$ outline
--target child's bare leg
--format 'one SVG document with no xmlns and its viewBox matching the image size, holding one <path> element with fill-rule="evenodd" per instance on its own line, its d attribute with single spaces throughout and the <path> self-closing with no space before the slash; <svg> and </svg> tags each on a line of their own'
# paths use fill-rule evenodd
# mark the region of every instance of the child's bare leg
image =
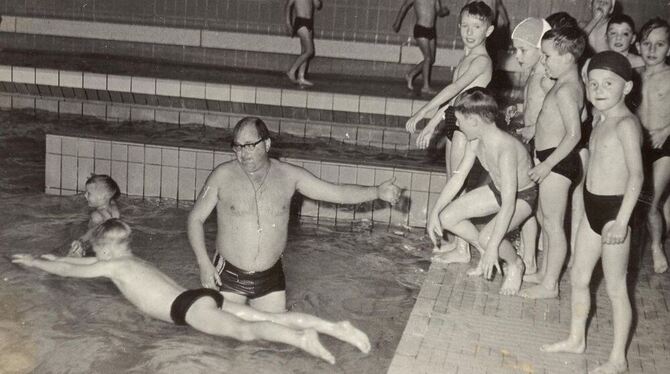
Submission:
<svg viewBox="0 0 670 374">
<path fill-rule="evenodd" d="M 632 315 L 630 302 L 627 290 L 627 284 L 626 277 L 628 265 L 630 242 L 630 230 L 623 244 L 615 245 L 603 245 L 602 256 L 602 262 L 605 281 L 608 295 L 612 305 L 613 313 L 613 347 L 607 362 L 589 373 L 621 373 L 627 371 L 626 351 L 626 344 L 630 330 Z"/>
<path fill-rule="evenodd" d="M 569 250 L 572 254 L 576 241 L 576 233 L 583 215 L 584 211 L 583 192 L 586 176 L 585 174 L 588 167 L 588 162 L 589 154 L 588 149 L 583 148 L 579 152 L 580 159 L 581 161 L 583 174 L 577 186 L 574 188 L 571 200 L 571 220 L 570 243 Z M 568 262 L 568 269 L 572 266 L 575 257 L 571 254 Z"/>
<path fill-rule="evenodd" d="M 548 240 L 549 246 L 545 247 L 545 251 L 544 255 L 547 256 L 547 265 L 544 277 L 539 284 L 522 290 L 519 294 L 523 297 L 535 299 L 546 298 L 554 298 L 558 296 L 558 283 L 565 259 L 567 248 L 567 242 L 564 227 L 564 220 L 570 181 L 561 175 L 552 172 L 541 182 L 539 196 L 543 209 L 543 231 Z"/>
<path fill-rule="evenodd" d="M 421 73 L 423 77 L 423 86 L 420 92 L 427 94 L 433 94 L 437 93 L 430 87 L 431 72 L 432 66 L 434 62 L 433 57 L 433 52 L 435 39 L 429 40 L 426 38 L 418 38 L 417 43 L 421 51 L 423 56 L 423 60 L 421 63 Z"/>
<path fill-rule="evenodd" d="M 552 344 L 542 345 L 541 350 L 545 352 L 558 352 L 583 353 L 585 349 L 585 345 L 586 323 L 590 308 L 591 303 L 589 285 L 594 268 L 601 254 L 601 237 L 592 231 L 586 219 L 582 219 L 577 234 L 577 238 L 575 250 L 575 261 L 570 273 L 571 281 L 571 324 L 568 338 L 562 341 Z"/>
<path fill-rule="evenodd" d="M 201 298 L 194 302 L 185 317 L 187 323 L 195 329 L 208 334 L 226 337 L 231 337 L 241 341 L 263 340 L 288 344 L 299 348 L 316 357 L 322 358 L 331 364 L 335 364 L 335 358 L 320 342 L 316 331 L 312 329 L 296 330 L 270 321 L 247 321 L 227 311 L 218 309 L 213 299 L 209 298 Z M 245 307 L 244 305 L 224 302 L 224 310 L 226 304 L 239 307 Z"/>
<path fill-rule="evenodd" d="M 537 220 L 534 216 L 530 216 L 522 225 L 521 230 L 521 236 L 522 256 L 525 267 L 525 274 L 533 274 L 537 272 L 536 255 L 536 247 L 538 231 L 538 225 Z M 524 274 L 524 279 L 527 277 Z"/>
<path fill-rule="evenodd" d="M 536 272 L 532 274 L 528 274 L 524 275 L 523 281 L 527 283 L 534 283 L 538 284 L 541 283 L 545 275 L 546 270 L 547 266 L 547 253 L 543 251 L 541 259 L 542 261 L 540 262 Z M 542 234 L 542 210 L 541 201 L 538 200 L 538 205 L 535 217 L 538 224 L 539 232 L 539 236 L 537 242 L 537 249 L 536 253 L 542 249 L 547 247 L 546 236 Z"/>
<path fill-rule="evenodd" d="M 648 214 L 648 226 L 650 234 L 651 246 L 650 244 L 655 272 L 660 273 L 667 271 L 668 267 L 667 259 L 664 252 L 663 243 L 664 226 L 662 210 L 662 200 L 665 190 L 670 180 L 670 157 L 663 157 L 654 162 L 653 167 L 653 182 L 654 194 Z"/>
<path fill-rule="evenodd" d="M 353 326 L 349 321 L 334 322 L 328 321 L 312 315 L 298 312 L 267 313 L 245 305 L 232 303 L 224 303 L 222 309 L 244 320 L 256 322 L 263 321 L 267 321 L 279 324 L 294 329 L 302 330 L 309 329 L 332 336 L 343 341 L 353 345 L 366 354 L 370 351 L 371 346 L 368 338 L 366 334 Z"/>
<path fill-rule="evenodd" d="M 301 54 L 296 59 L 287 72 L 287 75 L 292 82 L 304 85 L 311 85 L 312 83 L 305 80 L 305 73 L 306 67 L 301 70 L 296 79 L 296 74 L 308 61 L 308 60 L 314 56 L 314 47 L 312 35 L 312 32 L 307 29 L 307 27 L 302 27 L 296 31 L 298 36 L 299 36 L 301 44 Z"/>
</svg>

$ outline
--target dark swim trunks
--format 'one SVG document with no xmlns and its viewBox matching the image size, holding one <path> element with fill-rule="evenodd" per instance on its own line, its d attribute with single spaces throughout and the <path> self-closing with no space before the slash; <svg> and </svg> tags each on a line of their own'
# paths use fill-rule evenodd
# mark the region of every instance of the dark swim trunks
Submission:
<svg viewBox="0 0 670 374">
<path fill-rule="evenodd" d="M 297 35 L 297 32 L 300 28 L 305 27 L 309 30 L 307 31 L 313 32 L 313 28 L 314 24 L 313 19 L 305 18 L 301 17 L 297 17 L 294 19 L 293 28 L 293 36 Z"/>
<path fill-rule="evenodd" d="M 430 40 L 435 39 L 436 37 L 436 30 L 434 27 L 430 28 L 431 27 L 426 27 L 416 24 L 414 27 L 413 31 L 413 35 L 415 39 L 424 38 Z"/>
<path fill-rule="evenodd" d="M 664 157 L 670 157 L 670 137 L 668 137 L 664 143 L 661 148 L 653 148 L 649 142 L 647 141 L 643 150 L 644 158 L 647 163 L 652 164 L 658 160 Z"/>
<path fill-rule="evenodd" d="M 266 270 L 253 272 L 243 270 L 238 268 L 226 261 L 217 253 L 214 258 L 213 262 L 216 269 L 219 274 L 222 284 L 219 291 L 225 292 L 229 292 L 241 295 L 251 299 L 259 298 L 274 292 L 281 291 L 285 291 L 285 279 L 281 259 L 276 262 L 272 267 Z"/>
<path fill-rule="evenodd" d="M 582 171 L 580 158 L 577 152 L 574 151 L 570 153 L 553 168 L 551 172 L 564 176 L 574 184 L 578 183 Z M 544 150 L 536 150 L 536 156 L 541 163 L 552 154 L 556 148 L 552 148 Z"/>
<path fill-rule="evenodd" d="M 538 195 L 538 189 L 537 185 L 533 185 L 533 186 L 517 192 L 516 196 L 517 200 L 522 200 L 526 202 L 530 206 L 532 211 L 535 211 Z M 492 181 L 488 182 L 488 186 L 493 193 L 497 203 L 500 207 L 502 203 L 501 193 L 500 192 Z"/>
<path fill-rule="evenodd" d="M 590 193 L 585 187 L 584 192 L 584 207 L 587 220 L 592 230 L 599 235 L 602 235 L 602 230 L 606 223 L 616 219 L 616 217 L 620 209 L 623 199 L 623 195 L 598 195 Z"/>
<path fill-rule="evenodd" d="M 448 139 L 451 141 L 455 132 L 459 130 L 457 124 L 457 120 L 455 116 L 455 111 L 453 106 L 449 106 L 446 110 L 444 114 L 444 127 L 443 131 Z M 439 109 L 443 108 L 447 103 L 440 105 Z"/>
<path fill-rule="evenodd" d="M 170 315 L 175 324 L 180 325 L 187 325 L 185 318 L 188 311 L 194 302 L 203 297 L 210 297 L 214 299 L 218 308 L 222 307 L 224 299 L 223 296 L 215 290 L 204 288 L 188 290 L 180 294 L 172 303 L 171 308 Z"/>
</svg>

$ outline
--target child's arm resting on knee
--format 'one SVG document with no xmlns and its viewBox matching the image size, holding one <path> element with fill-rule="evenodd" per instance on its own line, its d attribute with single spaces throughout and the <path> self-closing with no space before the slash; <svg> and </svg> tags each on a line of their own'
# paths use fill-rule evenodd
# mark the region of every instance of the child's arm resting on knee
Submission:
<svg viewBox="0 0 670 374">
<path fill-rule="evenodd" d="M 37 259 L 28 254 L 16 254 L 12 256 L 12 262 L 30 267 L 34 267 L 49 273 L 65 277 L 91 278 L 96 277 L 110 277 L 113 266 L 109 263 L 97 261 L 89 264 L 75 264 L 64 261 L 59 261 L 57 257 L 51 261 L 49 258 L 54 258 L 50 256 L 42 259 Z"/>
<path fill-rule="evenodd" d="M 641 130 L 638 123 L 631 118 L 625 118 L 616 128 L 617 136 L 622 146 L 624 154 L 624 158 L 628 172 L 628 177 L 621 206 L 613 223 L 604 228 L 602 236 L 603 243 L 608 244 L 620 244 L 625 240 L 628 232 L 628 224 L 640 194 L 644 179 L 642 162 L 641 149 L 642 139 Z"/>
</svg>

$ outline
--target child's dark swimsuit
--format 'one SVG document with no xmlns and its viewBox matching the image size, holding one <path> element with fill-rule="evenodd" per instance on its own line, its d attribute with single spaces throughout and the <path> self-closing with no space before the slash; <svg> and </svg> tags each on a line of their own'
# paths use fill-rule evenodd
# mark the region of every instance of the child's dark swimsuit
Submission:
<svg viewBox="0 0 670 374">
<path fill-rule="evenodd" d="M 444 113 L 444 122 L 445 126 L 443 131 L 448 139 L 451 141 L 455 132 L 460 130 L 456 124 L 457 120 L 455 116 L 455 111 L 453 106 L 449 106 Z M 442 108 L 449 103 L 445 103 L 441 105 L 440 104 L 439 109 L 443 109 Z"/>
<path fill-rule="evenodd" d="M 219 274 L 222 284 L 219 291 L 235 293 L 251 299 L 262 297 L 276 291 L 285 291 L 285 279 L 281 259 L 276 262 L 272 267 L 266 270 L 253 272 L 243 270 L 238 268 L 226 261 L 217 253 L 214 258 L 213 262 L 216 269 Z"/>
<path fill-rule="evenodd" d="M 435 27 L 426 27 L 416 24 L 414 27 L 413 31 L 413 35 L 415 39 L 421 38 L 425 38 L 426 39 L 431 40 L 436 38 L 436 31 Z"/>
<path fill-rule="evenodd" d="M 670 137 L 668 137 L 664 143 L 661 148 L 653 148 L 648 141 L 643 149 L 644 155 L 647 163 L 652 164 L 658 160 L 664 157 L 670 157 Z"/>
<path fill-rule="evenodd" d="M 552 172 L 559 174 L 565 177 L 574 184 L 578 183 L 581 173 L 581 163 L 580 158 L 577 152 L 572 151 L 552 169 Z M 540 162 L 544 161 L 553 153 L 556 148 L 551 148 L 544 150 L 536 150 L 536 156 Z"/>
<path fill-rule="evenodd" d="M 615 220 L 620 209 L 623 199 L 623 195 L 599 195 L 593 194 L 584 187 L 584 207 L 587 220 L 592 230 L 599 235 L 602 235 L 602 230 L 606 223 Z"/>
<path fill-rule="evenodd" d="M 532 212 L 535 210 L 538 196 L 538 188 L 536 184 L 531 187 L 520 191 L 517 191 L 516 195 L 516 199 L 525 201 L 531 208 Z M 502 200 L 500 192 L 492 181 L 488 182 L 488 186 L 493 193 L 497 203 L 500 207 L 502 204 Z"/>
<path fill-rule="evenodd" d="M 186 325 L 185 316 L 188 311 L 194 302 L 203 297 L 212 297 L 220 309 L 223 304 L 224 298 L 220 293 L 213 289 L 202 288 L 198 289 L 194 289 L 185 291 L 175 298 L 171 306 L 170 316 L 176 325 Z"/>
<path fill-rule="evenodd" d="M 307 31 L 313 32 L 313 28 L 314 24 L 313 19 L 306 18 L 302 17 L 297 17 L 294 19 L 293 26 L 293 36 L 297 35 L 297 32 L 300 28 L 305 27 L 309 30 Z"/>
</svg>

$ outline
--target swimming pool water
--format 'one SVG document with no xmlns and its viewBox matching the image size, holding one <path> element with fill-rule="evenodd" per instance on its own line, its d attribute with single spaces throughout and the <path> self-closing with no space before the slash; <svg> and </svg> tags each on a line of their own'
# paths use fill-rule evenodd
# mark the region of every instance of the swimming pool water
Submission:
<svg viewBox="0 0 670 374">
<path fill-rule="evenodd" d="M 422 231 L 410 232 L 371 226 L 366 221 L 351 225 L 315 224 L 308 222 L 292 225 L 284 258 L 288 289 L 287 299 L 290 310 L 312 313 L 331 320 L 348 319 L 369 335 L 373 346 L 371 354 L 365 357 L 353 347 L 329 337 L 320 338 L 338 360 L 334 367 L 289 346 L 262 342 L 241 343 L 233 340 L 208 336 L 186 327 L 180 327 L 147 318 L 125 300 L 111 282 L 100 279 L 85 280 L 61 278 L 11 264 L 10 254 L 23 252 L 38 255 L 46 253 L 63 254 L 70 241 L 86 229 L 87 208 L 83 196 L 58 197 L 43 194 L 44 152 L 44 132 L 72 127 L 72 120 L 38 119 L 19 112 L 0 112 L 0 159 L 2 163 L 0 187 L 0 271 L 2 275 L 0 293 L 0 364 L 7 372 L 28 373 L 212 373 L 384 373 L 389 365 L 428 266 L 428 251 L 417 251 L 428 246 Z M 187 287 L 199 287 L 199 272 L 186 238 L 186 219 L 190 206 L 183 203 L 122 197 L 120 201 L 122 217 L 130 223 L 134 231 L 132 246 L 135 252 Z M 206 239 L 212 251 L 216 224 L 211 220 L 206 225 Z"/>
</svg>

